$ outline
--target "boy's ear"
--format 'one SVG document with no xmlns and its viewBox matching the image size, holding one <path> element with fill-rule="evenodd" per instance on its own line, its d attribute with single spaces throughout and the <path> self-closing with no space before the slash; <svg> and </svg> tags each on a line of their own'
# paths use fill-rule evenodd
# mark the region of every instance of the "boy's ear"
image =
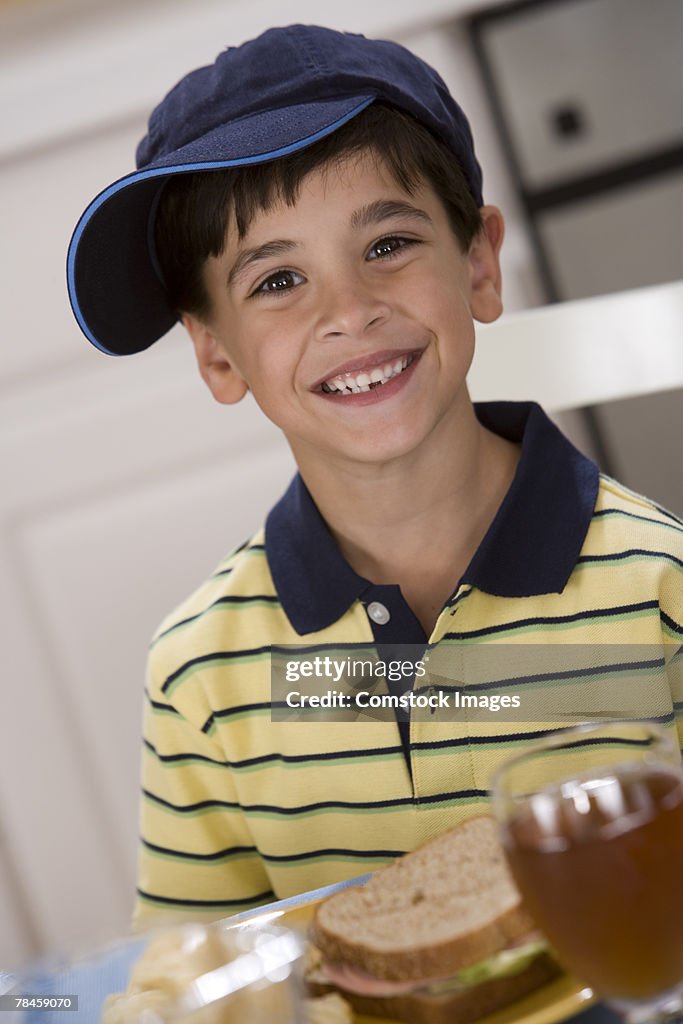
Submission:
<svg viewBox="0 0 683 1024">
<path fill-rule="evenodd" d="M 192 314 L 183 314 L 182 322 L 192 341 L 200 374 L 216 401 L 223 404 L 233 404 L 241 400 L 249 389 L 247 384 L 230 361 L 227 354 L 207 324 Z"/>
<path fill-rule="evenodd" d="M 471 294 L 471 310 L 473 318 L 483 323 L 488 323 L 497 319 L 502 312 L 502 283 L 499 257 L 504 235 L 504 221 L 500 210 L 494 206 L 483 206 L 480 211 L 483 223 L 482 229 L 472 241 L 468 255 L 470 266 Z"/>
</svg>

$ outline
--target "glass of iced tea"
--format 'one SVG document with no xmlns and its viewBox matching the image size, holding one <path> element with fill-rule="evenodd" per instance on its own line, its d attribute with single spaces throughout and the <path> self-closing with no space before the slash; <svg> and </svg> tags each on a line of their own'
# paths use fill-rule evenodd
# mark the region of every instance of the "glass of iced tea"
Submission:
<svg viewBox="0 0 683 1024">
<path fill-rule="evenodd" d="M 647 722 L 623 721 L 573 727 L 547 737 L 497 769 L 492 780 L 492 800 L 510 867 L 530 912 L 566 967 L 631 1022 L 660 1021 L 683 1022 L 683 767 L 677 742 L 661 728 Z"/>
</svg>

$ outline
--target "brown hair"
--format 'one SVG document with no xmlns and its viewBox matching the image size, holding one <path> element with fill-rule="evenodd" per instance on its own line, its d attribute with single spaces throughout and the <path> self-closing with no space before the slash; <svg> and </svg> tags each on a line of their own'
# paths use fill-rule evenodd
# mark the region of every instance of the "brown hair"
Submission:
<svg viewBox="0 0 683 1024">
<path fill-rule="evenodd" d="M 399 109 L 375 103 L 334 132 L 315 143 L 288 156 L 262 163 L 234 168 L 176 174 L 166 181 L 158 206 L 155 225 L 156 254 L 171 306 L 179 313 L 188 312 L 201 317 L 210 315 L 210 302 L 203 278 L 204 260 L 224 252 L 230 216 L 233 212 L 239 238 L 244 237 L 256 212 L 268 210 L 278 200 L 294 206 L 302 180 L 315 169 L 367 151 L 383 162 L 400 186 L 411 195 L 422 182 L 429 183 L 444 206 L 455 236 L 464 252 L 482 226 L 480 213 L 455 155 L 423 125 Z"/>
</svg>

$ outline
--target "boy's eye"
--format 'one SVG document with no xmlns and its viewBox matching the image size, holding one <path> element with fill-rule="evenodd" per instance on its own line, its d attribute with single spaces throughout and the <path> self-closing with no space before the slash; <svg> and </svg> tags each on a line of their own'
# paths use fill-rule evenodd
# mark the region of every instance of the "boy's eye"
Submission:
<svg viewBox="0 0 683 1024">
<path fill-rule="evenodd" d="M 400 236 L 387 236 L 373 243 L 368 253 L 368 259 L 372 260 L 389 258 L 396 253 L 401 250 L 418 243 L 418 239 L 407 238 Z"/>
<path fill-rule="evenodd" d="M 257 286 L 251 294 L 254 295 L 275 294 L 288 291 L 300 284 L 304 279 L 301 275 L 296 272 L 289 270 L 278 270 L 267 277 Z"/>
</svg>

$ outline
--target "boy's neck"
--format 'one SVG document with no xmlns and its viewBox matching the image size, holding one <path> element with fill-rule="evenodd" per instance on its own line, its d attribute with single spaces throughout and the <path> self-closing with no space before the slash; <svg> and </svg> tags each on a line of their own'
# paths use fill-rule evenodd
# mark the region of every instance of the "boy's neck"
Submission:
<svg viewBox="0 0 683 1024">
<path fill-rule="evenodd" d="M 457 429 L 422 450 L 383 466 L 330 466 L 328 462 L 299 460 L 302 476 L 346 560 L 358 574 L 378 585 L 398 583 L 405 599 L 429 635 L 445 602 L 453 592 L 488 529 L 512 481 L 519 457 L 519 447 L 485 429 L 477 420 L 470 402 L 459 419 Z"/>
</svg>

